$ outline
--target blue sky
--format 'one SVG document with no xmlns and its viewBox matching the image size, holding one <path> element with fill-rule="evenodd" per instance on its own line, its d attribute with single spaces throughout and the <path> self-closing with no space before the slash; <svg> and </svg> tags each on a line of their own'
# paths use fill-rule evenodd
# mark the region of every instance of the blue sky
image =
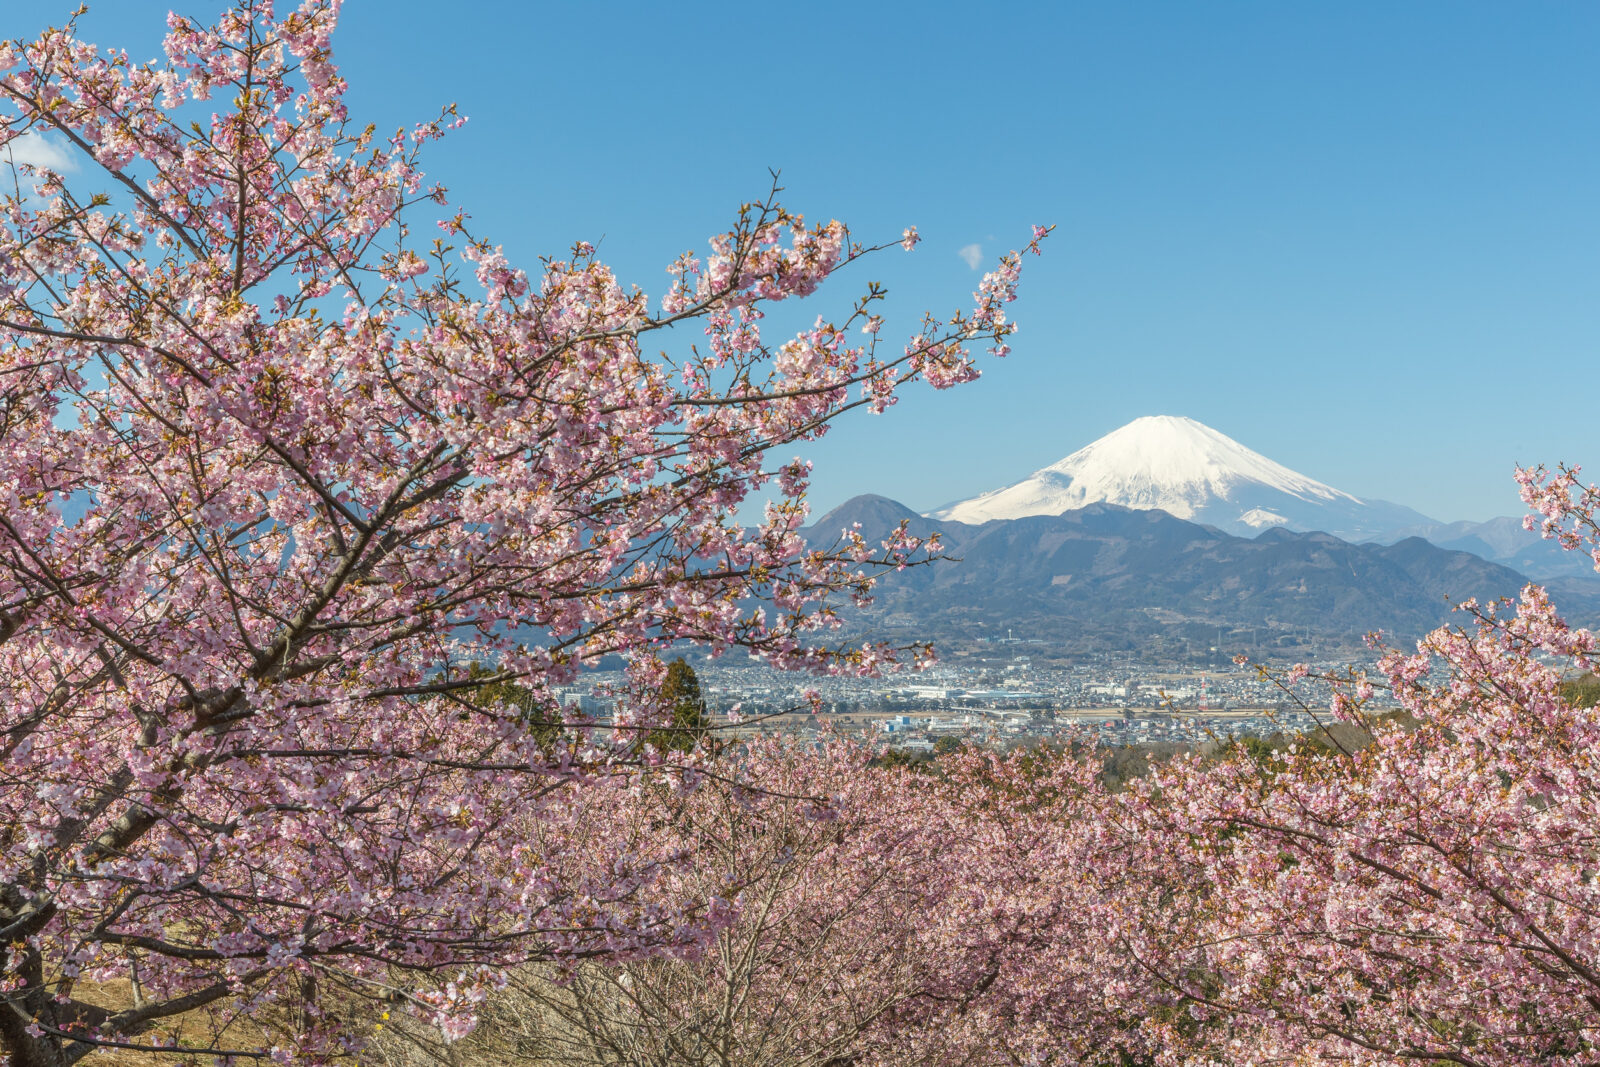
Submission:
<svg viewBox="0 0 1600 1067">
<path fill-rule="evenodd" d="M 913 388 L 887 416 L 847 419 L 812 451 L 817 513 L 858 492 L 882 492 L 921 510 L 1017 479 L 1142 414 L 1187 414 L 1304 473 L 1358 494 L 1398 501 L 1445 520 L 1517 513 L 1513 462 L 1585 461 L 1600 475 L 1593 383 L 1600 355 L 1600 6 L 1579 3 L 1067 4 L 822 3 L 694 5 L 347 0 L 335 56 L 352 84 L 352 111 L 386 128 L 422 119 L 454 100 L 471 122 L 433 151 L 430 171 L 514 259 L 529 265 L 581 238 L 597 241 L 625 279 L 657 292 L 667 260 L 722 228 L 781 168 L 788 206 L 815 218 L 842 218 L 864 239 L 891 239 L 915 223 L 927 240 L 914 254 L 888 253 L 823 297 L 818 312 L 843 306 L 868 277 L 890 284 L 897 332 L 908 332 L 921 308 L 950 312 L 977 283 L 960 250 L 977 243 L 988 258 L 1025 240 L 1031 223 L 1057 223 L 1046 257 L 1027 263 L 1013 356 L 986 364 L 982 381 L 943 393 Z M 154 55 L 167 2 L 102 0 L 80 24 L 91 39 Z M 0 13 L 0 35 L 25 36 L 65 16 L 44 1 Z M 210 16 L 216 2 L 180 8 Z"/>
</svg>

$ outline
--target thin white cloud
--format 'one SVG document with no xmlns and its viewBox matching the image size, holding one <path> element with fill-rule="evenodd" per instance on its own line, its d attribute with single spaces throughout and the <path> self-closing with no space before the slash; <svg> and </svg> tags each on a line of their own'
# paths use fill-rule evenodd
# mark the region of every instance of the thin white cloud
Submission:
<svg viewBox="0 0 1600 1067">
<path fill-rule="evenodd" d="M 962 247 L 959 251 L 959 255 L 966 263 L 970 269 L 977 269 L 983 258 L 982 246 L 976 242 Z"/>
<path fill-rule="evenodd" d="M 39 190 L 37 173 L 25 173 L 20 169 L 24 165 L 47 169 L 64 175 L 78 170 L 77 161 L 69 149 L 40 134 L 30 131 L 0 146 L 0 196 L 19 195 L 25 204 L 36 207 Z"/>
<path fill-rule="evenodd" d="M 58 172 L 70 172 L 77 169 L 75 156 L 65 147 L 37 133 L 27 132 L 0 147 L 0 166 L 19 164 L 28 164 L 45 167 Z"/>
</svg>

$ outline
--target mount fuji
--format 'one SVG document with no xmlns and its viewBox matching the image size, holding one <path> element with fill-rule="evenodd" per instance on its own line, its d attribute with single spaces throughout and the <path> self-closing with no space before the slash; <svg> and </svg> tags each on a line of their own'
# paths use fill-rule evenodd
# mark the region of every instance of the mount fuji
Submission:
<svg viewBox="0 0 1600 1067">
<path fill-rule="evenodd" d="M 1142 510 L 1157 510 L 1239 536 L 1252 537 L 1274 526 L 1300 531 L 1322 531 L 1351 542 L 1387 539 L 1403 528 L 1438 524 L 1410 508 L 1379 500 L 1364 500 L 1283 466 L 1196 420 L 1175 416 L 1148 416 L 1137 419 L 1021 481 L 929 512 L 928 518 L 972 524 L 1037 515 L 1059 515 L 1101 502 Z"/>
</svg>

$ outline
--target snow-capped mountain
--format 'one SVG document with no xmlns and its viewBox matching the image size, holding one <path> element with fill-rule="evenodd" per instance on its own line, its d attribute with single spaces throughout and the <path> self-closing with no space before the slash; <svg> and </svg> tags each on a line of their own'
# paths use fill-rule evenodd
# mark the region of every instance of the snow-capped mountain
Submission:
<svg viewBox="0 0 1600 1067">
<path fill-rule="evenodd" d="M 1410 508 L 1378 500 L 1363 500 L 1280 465 L 1202 423 L 1178 416 L 1146 416 L 1128 424 L 1017 483 L 931 511 L 930 518 L 974 524 L 1034 515 L 1056 515 L 1102 501 L 1136 509 L 1164 511 L 1179 518 L 1210 525 L 1235 535 L 1250 536 L 1279 525 L 1294 530 L 1323 530 L 1350 542 L 1377 539 L 1403 527 L 1431 522 Z"/>
</svg>

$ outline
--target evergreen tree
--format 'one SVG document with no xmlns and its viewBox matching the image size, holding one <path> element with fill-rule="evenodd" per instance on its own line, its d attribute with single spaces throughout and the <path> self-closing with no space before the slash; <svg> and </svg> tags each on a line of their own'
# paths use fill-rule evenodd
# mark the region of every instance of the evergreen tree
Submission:
<svg viewBox="0 0 1600 1067">
<path fill-rule="evenodd" d="M 563 732 L 560 708 L 543 702 L 533 689 L 507 681 L 494 681 L 482 684 L 463 700 L 466 704 L 499 714 L 511 710 L 545 752 L 550 751 Z M 475 662 L 468 666 L 468 679 L 486 678 L 495 673 L 489 668 Z"/>
<path fill-rule="evenodd" d="M 691 750 L 706 736 L 710 726 L 710 720 L 695 670 L 680 656 L 670 663 L 662 690 L 663 704 L 671 710 L 670 726 L 650 734 L 649 741 L 659 749 L 683 752 Z"/>
</svg>

